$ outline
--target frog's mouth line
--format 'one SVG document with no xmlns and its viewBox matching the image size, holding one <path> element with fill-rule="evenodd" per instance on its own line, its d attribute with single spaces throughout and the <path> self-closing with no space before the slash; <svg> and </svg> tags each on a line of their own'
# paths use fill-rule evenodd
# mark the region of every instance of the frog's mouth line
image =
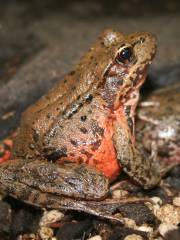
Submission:
<svg viewBox="0 0 180 240">
<path fill-rule="evenodd" d="M 147 77 L 147 72 L 145 73 L 143 73 L 141 77 L 140 76 L 135 85 L 135 88 L 136 90 L 141 88 L 141 87 L 145 81 Z"/>
<path fill-rule="evenodd" d="M 123 96 L 120 97 L 120 100 L 124 99 L 123 103 L 125 103 L 131 99 L 137 96 L 136 95 L 135 93 L 134 95 L 133 97 L 133 92 L 136 93 L 139 92 L 139 91 L 141 87 L 145 81 L 147 76 L 147 72 L 145 69 L 144 71 L 140 73 L 139 71 L 138 76 L 132 83 L 132 85 L 129 90 L 125 91 L 125 94 L 124 92 Z"/>
<path fill-rule="evenodd" d="M 147 65 L 142 69 L 144 70 L 140 70 L 138 68 L 135 73 L 136 75 L 135 81 L 134 79 L 133 83 L 133 86 L 136 88 L 140 88 L 141 86 L 144 82 L 147 76 L 147 72 L 149 64 Z"/>
</svg>

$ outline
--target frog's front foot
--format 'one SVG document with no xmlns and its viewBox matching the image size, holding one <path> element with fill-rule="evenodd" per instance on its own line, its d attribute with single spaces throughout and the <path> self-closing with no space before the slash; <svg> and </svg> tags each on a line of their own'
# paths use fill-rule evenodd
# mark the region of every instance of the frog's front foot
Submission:
<svg viewBox="0 0 180 240">
<path fill-rule="evenodd" d="M 114 141 L 117 152 L 117 158 L 119 161 L 123 169 L 134 181 L 138 183 L 145 189 L 153 188 L 155 186 L 159 183 L 162 177 L 161 173 L 157 167 L 156 161 L 155 161 L 157 153 L 156 147 L 152 144 L 152 148 L 153 147 L 151 156 L 149 156 L 139 144 L 135 147 L 132 142 L 130 143 L 129 144 L 129 139 L 126 134 L 126 133 L 119 123 L 117 123 L 115 127 L 116 127 L 116 134 L 114 134 Z"/>
</svg>

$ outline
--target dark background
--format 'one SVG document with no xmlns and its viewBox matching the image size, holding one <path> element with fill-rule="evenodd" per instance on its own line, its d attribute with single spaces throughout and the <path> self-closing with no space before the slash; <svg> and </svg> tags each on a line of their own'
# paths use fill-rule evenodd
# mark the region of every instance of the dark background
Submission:
<svg viewBox="0 0 180 240">
<path fill-rule="evenodd" d="M 14 129 L 18 123 L 22 111 L 30 104 L 36 101 L 39 97 L 50 89 L 52 85 L 63 77 L 78 61 L 80 56 L 88 49 L 90 45 L 96 38 L 99 33 L 106 28 L 114 28 L 126 34 L 137 31 L 149 31 L 155 33 L 158 39 L 158 52 L 153 65 L 150 70 L 149 79 L 146 89 L 150 90 L 159 87 L 179 81 L 180 71 L 180 1 L 176 0 L 142 1 L 144 0 L 104 0 L 98 1 L 68 0 L 64 1 L 52 0 L 45 0 L 41 1 L 31 0 L 7 0 L 5 1 L 0 1 L 0 138 L 2 138 Z"/>
</svg>

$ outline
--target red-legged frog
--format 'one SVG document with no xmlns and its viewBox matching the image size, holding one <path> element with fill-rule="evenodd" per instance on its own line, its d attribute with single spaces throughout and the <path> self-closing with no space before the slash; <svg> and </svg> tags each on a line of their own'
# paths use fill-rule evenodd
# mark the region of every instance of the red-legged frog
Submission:
<svg viewBox="0 0 180 240">
<path fill-rule="evenodd" d="M 136 124 L 136 139 L 138 143 L 143 145 L 146 150 L 153 155 L 156 156 L 157 160 L 163 164 L 168 165 L 172 165 L 180 164 L 180 101 L 180 84 L 175 84 L 153 92 L 145 100 L 145 102 L 142 102 L 141 106 L 138 110 L 138 115 L 140 119 Z"/>
<path fill-rule="evenodd" d="M 95 214 L 97 204 L 92 207 L 93 201 L 98 200 L 101 207 L 101 199 L 105 199 L 109 191 L 109 183 L 118 177 L 122 169 L 136 182 L 146 189 L 155 186 L 160 181 L 162 174 L 161 170 L 157 168 L 156 163 L 145 157 L 138 151 L 135 145 L 134 126 L 134 118 L 136 107 L 139 97 L 139 89 L 145 80 L 148 68 L 156 52 L 156 38 L 148 32 L 136 33 L 127 35 L 111 30 L 106 30 L 99 37 L 72 72 L 59 82 L 56 87 L 23 113 L 20 126 L 15 141 L 12 160 L 2 163 L 0 167 L 0 188 L 17 198 L 32 204 L 52 208 L 63 208 L 83 210 Z"/>
</svg>

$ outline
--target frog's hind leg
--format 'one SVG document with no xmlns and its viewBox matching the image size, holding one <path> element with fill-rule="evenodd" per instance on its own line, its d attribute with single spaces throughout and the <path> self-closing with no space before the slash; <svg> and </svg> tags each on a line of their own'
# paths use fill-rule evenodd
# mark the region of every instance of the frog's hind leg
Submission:
<svg viewBox="0 0 180 240">
<path fill-rule="evenodd" d="M 0 165 L 0 189 L 2 189 L 11 195 L 15 196 L 19 194 L 18 192 L 21 186 L 25 186 L 30 187 L 39 191 L 39 192 L 50 193 L 60 196 L 60 195 L 84 199 L 100 199 L 104 198 L 108 193 L 109 185 L 109 181 L 103 174 L 92 168 L 84 165 L 69 164 L 61 165 L 42 160 L 38 160 L 27 162 L 20 159 L 16 159 L 14 160 L 8 161 Z"/>
<path fill-rule="evenodd" d="M 85 201 L 80 199 L 76 199 L 68 197 L 55 195 L 55 194 L 44 192 L 39 191 L 39 190 L 22 183 L 14 181 L 10 181 L 2 184 L 5 188 L 3 190 L 7 191 L 10 195 L 27 203 L 38 207 L 50 209 L 67 210 L 72 210 L 84 212 L 93 215 L 107 219 L 115 220 L 121 223 L 124 223 L 124 221 L 121 217 L 117 217 L 116 214 L 122 206 L 126 204 L 133 203 L 149 201 L 146 199 L 142 199 L 132 198 L 117 200 L 108 199 L 106 200 L 88 201 L 90 200 Z M 1 177 L 2 179 L 2 174 Z"/>
<path fill-rule="evenodd" d="M 20 159 L 16 159 L 7 162 L 0 165 L 0 189 L 12 196 L 29 204 L 44 208 L 64 210 L 74 210 L 88 213 L 100 217 L 117 221 L 123 223 L 123 219 L 116 216 L 116 214 L 119 210 L 125 204 L 149 201 L 148 199 L 131 198 L 114 200 L 110 199 L 101 200 L 100 195 L 105 196 L 108 191 L 108 181 L 104 176 L 93 169 L 86 166 L 69 165 L 64 167 L 46 162 L 41 161 L 25 162 Z M 65 196 L 68 191 L 70 191 L 69 196 Z"/>
</svg>

